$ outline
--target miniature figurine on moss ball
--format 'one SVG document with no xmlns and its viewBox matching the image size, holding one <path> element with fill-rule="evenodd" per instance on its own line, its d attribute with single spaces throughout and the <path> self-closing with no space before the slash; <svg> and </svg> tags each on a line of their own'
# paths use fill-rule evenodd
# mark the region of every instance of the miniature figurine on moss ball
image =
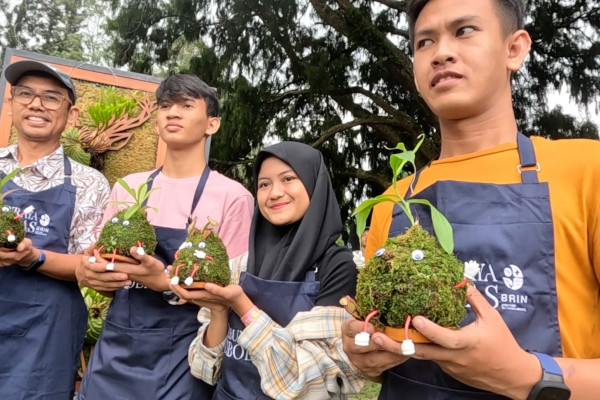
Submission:
<svg viewBox="0 0 600 400">
<path fill-rule="evenodd" d="M 0 248 L 11 251 L 15 250 L 18 245 L 25 237 L 25 229 L 23 220 L 20 218 L 34 210 L 33 206 L 27 207 L 19 213 L 15 212 L 9 205 L 4 203 L 4 197 L 12 191 L 4 192 L 0 198 Z M 0 180 L 0 191 L 4 186 L 4 185 L 14 177 L 21 169 L 17 168 Z"/>
<path fill-rule="evenodd" d="M 229 258 L 225 246 L 221 240 L 210 228 L 210 226 L 218 226 L 217 222 L 209 218 L 209 220 L 202 230 L 195 229 L 195 221 L 190 226 L 189 231 L 189 235 L 181 245 L 175 255 L 175 259 L 171 272 L 171 283 L 175 285 L 179 284 L 182 280 L 187 289 L 199 289 L 203 288 L 206 282 L 212 282 L 222 286 L 229 285 L 231 274 L 229 266 Z"/>
<path fill-rule="evenodd" d="M 341 302 L 354 316 L 365 320 L 365 326 L 370 321 L 394 340 L 404 340 L 402 346 L 404 355 L 414 354 L 414 342 L 426 342 L 427 338 L 417 335 L 417 331 L 410 329 L 412 316 L 421 315 L 443 326 L 457 328 L 460 322 L 466 315 L 466 284 L 478 271 L 478 264 L 474 262 L 462 263 L 453 253 L 453 241 L 452 228 L 446 218 L 427 200 L 419 199 L 405 199 L 397 191 L 394 195 L 382 195 L 364 202 L 353 212 L 357 217 L 357 229 L 360 237 L 371 209 L 380 202 L 391 201 L 397 204 L 406 214 L 412 225 L 404 234 L 388 239 L 383 248 L 379 249 L 359 273 L 356 294 L 356 302 L 346 296 Z M 414 169 L 415 153 L 423 142 L 422 137 L 414 150 L 407 150 L 401 142 L 396 148 L 402 153 L 393 154 L 390 161 L 393 171 L 393 188 L 406 163 L 410 163 Z M 422 228 L 412 213 L 409 205 L 416 203 L 430 206 L 435 237 Z M 356 336 L 356 344 L 368 346 L 369 335 L 366 331 Z"/>
<path fill-rule="evenodd" d="M 133 202 L 117 202 L 117 204 L 127 204 L 129 207 L 117 212 L 104 226 L 96 245 L 98 251 L 103 257 L 111 262 L 107 266 L 107 270 L 114 268 L 114 262 L 119 261 L 133 263 L 139 263 L 131 255 L 130 251 L 131 247 L 137 246 L 139 255 L 147 254 L 152 255 L 154 254 L 157 242 L 156 235 L 154 228 L 147 219 L 145 202 L 149 196 L 155 189 L 149 191 L 147 182 L 139 186 L 137 190 L 132 189 L 123 179 L 118 179 L 118 183 L 121 184 L 134 200 Z"/>
</svg>

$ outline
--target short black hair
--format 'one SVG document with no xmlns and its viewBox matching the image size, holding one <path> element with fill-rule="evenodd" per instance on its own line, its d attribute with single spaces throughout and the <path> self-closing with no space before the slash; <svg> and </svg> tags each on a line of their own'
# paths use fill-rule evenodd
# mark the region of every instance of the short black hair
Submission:
<svg viewBox="0 0 600 400">
<path fill-rule="evenodd" d="M 525 28 L 525 8 L 522 0 L 492 0 L 496 2 L 503 31 L 504 36 L 507 36 L 517 30 Z M 411 48 L 414 48 L 415 28 L 416 22 L 421 12 L 430 0 L 408 0 L 407 15 L 409 26 L 409 36 Z"/>
<path fill-rule="evenodd" d="M 156 92 L 156 97 L 159 104 L 163 102 L 179 102 L 183 101 L 187 98 L 198 99 L 202 99 L 206 102 L 207 115 L 210 117 L 218 117 L 219 109 L 219 100 L 215 89 L 211 87 L 197 76 L 189 74 L 175 74 L 168 77 L 161 82 Z"/>
</svg>

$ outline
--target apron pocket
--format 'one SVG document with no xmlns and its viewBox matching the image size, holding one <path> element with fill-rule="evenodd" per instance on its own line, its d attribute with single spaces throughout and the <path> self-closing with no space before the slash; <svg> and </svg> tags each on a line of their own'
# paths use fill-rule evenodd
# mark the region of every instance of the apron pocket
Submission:
<svg viewBox="0 0 600 400">
<path fill-rule="evenodd" d="M 171 363 L 172 329 L 126 328 L 106 320 L 100 340 L 95 351 L 84 380 L 82 390 L 83 398 L 98 399 L 137 399 L 154 398 L 166 384 L 168 373 L 173 367 Z"/>
<path fill-rule="evenodd" d="M 2 313 L 2 317 L 0 320 L 0 336 L 5 337 L 20 337 L 25 335 L 29 329 L 37 323 L 40 323 L 40 319 L 42 316 L 42 307 L 38 304 L 30 304 L 4 300 L 0 299 L 0 312 Z M 5 343 L 5 339 L 1 339 L 4 345 Z"/>
<path fill-rule="evenodd" d="M 213 400 L 245 400 L 240 398 L 239 398 L 231 394 L 224 388 L 220 385 L 218 385 L 215 391 L 213 398 Z"/>
</svg>

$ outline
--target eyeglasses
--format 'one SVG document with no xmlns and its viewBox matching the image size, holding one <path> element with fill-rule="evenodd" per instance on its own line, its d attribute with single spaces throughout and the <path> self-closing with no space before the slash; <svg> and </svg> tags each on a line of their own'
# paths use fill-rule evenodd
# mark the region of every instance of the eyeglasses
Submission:
<svg viewBox="0 0 600 400">
<path fill-rule="evenodd" d="M 13 100 L 22 105 L 28 105 L 32 103 L 36 97 L 40 98 L 43 107 L 49 110 L 58 110 L 62 105 L 65 100 L 70 104 L 72 104 L 66 97 L 60 94 L 49 92 L 39 94 L 32 90 L 26 87 L 14 86 L 11 91 Z"/>
</svg>

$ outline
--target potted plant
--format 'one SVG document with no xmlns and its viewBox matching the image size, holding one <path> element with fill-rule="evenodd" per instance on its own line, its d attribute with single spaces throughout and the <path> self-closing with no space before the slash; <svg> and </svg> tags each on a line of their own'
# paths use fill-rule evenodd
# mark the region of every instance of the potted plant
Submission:
<svg viewBox="0 0 600 400">
<path fill-rule="evenodd" d="M 406 214 L 412 225 L 402 234 L 388 239 L 383 247 L 379 249 L 359 272 L 356 291 L 356 302 L 346 296 L 341 303 L 356 317 L 365 321 L 365 325 L 369 321 L 393 339 L 401 341 L 424 342 L 429 341 L 410 326 L 412 316 L 422 315 L 443 326 L 457 328 L 459 323 L 466 316 L 466 284 L 477 272 L 478 263 L 462 263 L 453 253 L 453 242 L 452 227 L 442 213 L 427 200 L 414 198 L 404 199 L 396 187 L 397 180 L 406 164 L 410 164 L 415 173 L 415 154 L 423 141 L 422 136 L 413 150 L 407 150 L 404 144 L 399 143 L 394 150 L 401 151 L 391 156 L 390 163 L 393 173 L 393 186 L 395 193 L 381 195 L 363 202 L 353 213 L 357 219 L 357 229 L 359 237 L 364 229 L 368 215 L 374 206 L 382 202 L 392 202 L 398 205 Z M 422 228 L 410 209 L 410 204 L 424 204 L 430 208 L 435 237 Z"/>
<path fill-rule="evenodd" d="M 4 192 L 0 198 L 0 248 L 3 251 L 14 251 L 18 245 L 25 237 L 25 228 L 23 220 L 21 219 L 24 215 L 33 211 L 35 207 L 31 206 L 27 207 L 19 213 L 13 210 L 9 205 L 4 203 L 4 197 L 12 191 Z M 20 169 L 19 167 L 5 176 L 0 182 L 0 191 L 6 183 L 19 173 Z"/>
<path fill-rule="evenodd" d="M 216 233 L 209 228 L 219 225 L 209 217 L 208 221 L 202 230 L 195 229 L 195 220 L 190 226 L 188 230 L 189 235 L 181 245 L 175 255 L 175 260 L 172 268 L 170 272 L 171 279 L 171 283 L 177 285 L 182 281 L 186 285 L 186 289 L 199 289 L 203 288 L 205 283 L 212 282 L 222 286 L 229 284 L 231 275 L 229 267 L 229 258 L 225 247 L 223 243 Z"/>
<path fill-rule="evenodd" d="M 157 244 L 156 234 L 154 228 L 148 221 L 146 211 L 149 207 L 143 205 L 150 195 L 155 189 L 148 190 L 148 182 L 143 183 L 135 190 L 130 187 L 124 180 L 119 178 L 118 182 L 132 197 L 134 201 L 124 202 L 116 202 L 116 204 L 126 204 L 128 207 L 116 213 L 111 219 L 107 221 L 102 230 L 96 245 L 97 248 L 102 257 L 114 263 L 114 261 L 137 263 L 137 260 L 131 257 L 130 248 L 137 245 L 139 255 L 146 254 L 153 255 Z"/>
</svg>

